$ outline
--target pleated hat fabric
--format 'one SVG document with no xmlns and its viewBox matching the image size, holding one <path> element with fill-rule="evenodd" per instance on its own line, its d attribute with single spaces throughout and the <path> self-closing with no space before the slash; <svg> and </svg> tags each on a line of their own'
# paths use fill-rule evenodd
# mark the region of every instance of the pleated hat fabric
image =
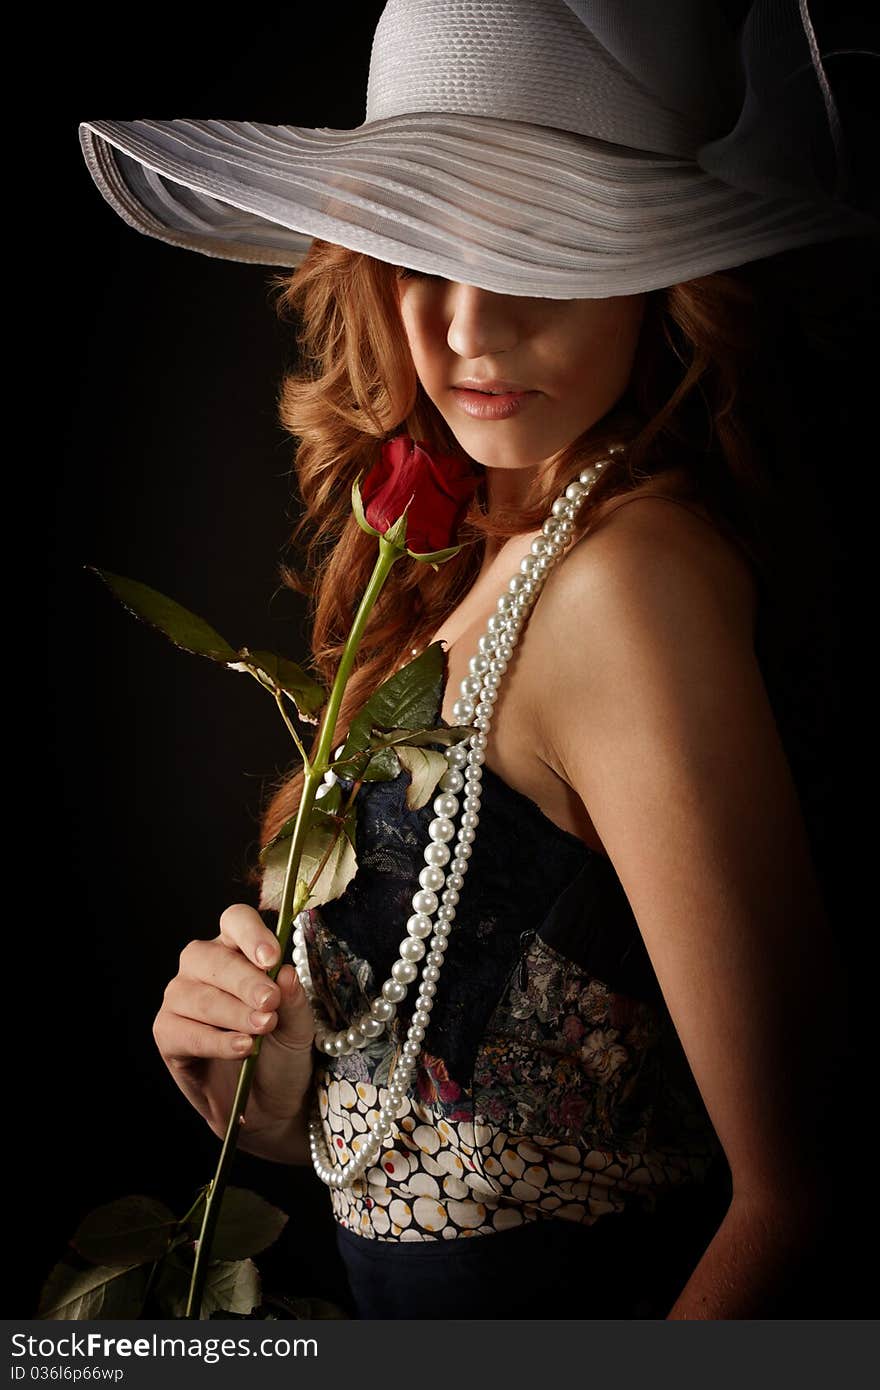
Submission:
<svg viewBox="0 0 880 1390">
<path fill-rule="evenodd" d="M 745 30 L 737 43 L 721 8 L 708 0 L 665 0 L 662 40 L 653 6 L 605 0 L 388 0 L 373 37 L 364 122 L 350 131 L 211 119 L 83 121 L 78 133 L 86 164 L 103 197 L 131 227 L 165 242 L 219 258 L 293 268 L 315 237 L 403 266 L 503 293 L 552 298 L 606 297 L 647 291 L 815 241 L 876 232 L 874 219 L 827 194 L 810 169 L 788 182 L 788 169 L 798 170 L 797 148 L 776 165 L 766 123 L 741 121 L 750 85 L 742 70 Z M 759 0 L 761 34 L 778 58 L 772 81 L 807 52 L 808 79 L 815 79 L 796 0 Z M 786 119 L 802 123 L 803 147 L 812 152 L 822 95 L 802 85 Z"/>
</svg>

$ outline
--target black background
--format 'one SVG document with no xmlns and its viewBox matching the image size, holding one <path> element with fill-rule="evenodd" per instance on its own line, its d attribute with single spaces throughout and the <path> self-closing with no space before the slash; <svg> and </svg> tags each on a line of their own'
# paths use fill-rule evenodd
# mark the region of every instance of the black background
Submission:
<svg viewBox="0 0 880 1390">
<path fill-rule="evenodd" d="M 296 518 L 291 503 L 292 444 L 276 421 L 276 389 L 293 349 L 291 328 L 280 326 L 266 289 L 273 267 L 238 264 L 169 247 L 130 228 L 107 206 L 87 171 L 78 142 L 77 122 L 92 118 L 216 117 L 350 128 L 363 122 L 371 38 L 382 4 L 255 7 L 252 19 L 207 23 L 203 7 L 147 6 L 137 33 L 124 20 L 125 9 L 90 11 L 53 36 L 53 119 L 46 122 L 46 160 L 67 213 L 41 272 L 55 279 L 43 366 L 67 395 L 51 436 L 51 497 L 46 497 L 51 568 L 51 819 L 55 822 L 47 995 L 42 1006 L 41 1066 L 26 1091 L 32 1129 L 26 1147 L 50 1166 L 34 1190 L 27 1281 L 13 1291 L 9 1313 L 30 1313 L 39 1285 L 83 1214 L 98 1204 L 135 1191 L 163 1197 L 181 1215 L 216 1166 L 220 1145 L 177 1090 L 153 1043 L 150 1027 L 185 941 L 216 935 L 219 916 L 234 901 L 257 903 L 242 868 L 257 839 L 261 787 L 292 760 L 293 749 L 273 702 L 251 679 L 184 653 L 125 612 L 85 563 L 138 578 L 205 617 L 232 643 L 305 658 L 304 602 L 278 584 L 277 565 Z M 333 1293 L 335 1253 L 312 1229 L 330 1205 L 315 1175 L 239 1155 L 231 1181 L 263 1191 L 292 1214 L 283 1248 L 292 1293 Z"/>
<path fill-rule="evenodd" d="M 42 255 L 26 266 L 37 339 L 30 364 L 35 448 L 22 461 L 38 489 L 36 550 L 48 560 L 50 755 L 44 779 L 24 774 L 36 800 L 21 836 L 30 944 L 14 981 L 23 1012 L 12 1061 L 21 1089 L 11 1133 L 16 1150 L 15 1205 L 25 1221 L 5 1315 L 31 1315 L 40 1284 L 81 1217 L 94 1206 L 132 1192 L 154 1193 L 182 1212 L 214 1170 L 219 1145 L 175 1088 L 152 1041 L 151 1024 L 185 941 L 213 936 L 226 905 L 256 899 L 241 877 L 246 854 L 256 841 L 262 784 L 290 761 L 290 741 L 270 700 L 253 681 L 183 653 L 124 612 L 85 564 L 140 578 L 207 618 L 230 642 L 305 657 L 303 602 L 277 584 L 277 565 L 295 518 L 290 506 L 292 445 L 277 422 L 274 393 L 292 349 L 291 328 L 279 325 L 265 287 L 273 268 L 236 264 L 171 247 L 131 230 L 105 203 L 85 169 L 76 132 L 80 119 L 209 117 L 348 128 L 362 123 L 371 39 L 380 2 L 314 7 L 276 6 L 206 23 L 203 7 L 141 7 L 136 29 L 123 7 L 89 9 L 54 22 L 47 46 L 35 35 L 28 60 L 39 75 L 42 174 L 49 179 Z M 850 648 L 846 619 L 863 580 L 849 539 L 852 505 L 876 463 L 872 375 L 856 343 L 851 358 L 828 368 L 833 406 L 817 401 L 816 447 L 827 460 L 829 523 L 839 553 L 842 681 Z M 262 1190 L 292 1214 L 279 1251 L 292 1293 L 339 1295 L 338 1273 L 328 1240 L 328 1197 L 314 1176 L 238 1155 L 233 1181 Z M 844 776 L 864 755 L 865 726 L 856 719 L 840 729 L 840 855 L 854 854 L 843 917 L 869 954 L 869 868 L 853 849 L 858 829 Z M 869 1153 L 860 1161 L 864 1112 L 841 1114 L 841 1173 L 859 1201 L 875 1182 Z M 857 971 L 855 1012 L 868 1011 L 872 978 Z"/>
</svg>

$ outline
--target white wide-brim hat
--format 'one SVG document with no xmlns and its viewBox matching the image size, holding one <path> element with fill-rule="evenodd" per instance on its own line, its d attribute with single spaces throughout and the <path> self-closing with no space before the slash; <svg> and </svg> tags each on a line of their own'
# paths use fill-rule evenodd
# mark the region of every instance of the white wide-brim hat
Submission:
<svg viewBox="0 0 880 1390">
<path fill-rule="evenodd" d="M 105 199 L 131 227 L 163 241 L 222 259 L 294 268 L 315 237 L 406 267 L 501 293 L 552 298 L 598 298 L 644 292 L 821 240 L 879 233 L 877 218 L 841 198 L 842 133 L 805 0 L 665 0 L 661 6 L 615 0 L 389 0 L 374 31 L 364 124 L 346 131 L 210 119 L 83 121 L 78 133 L 88 168 Z M 738 26 L 727 17 L 737 8 L 745 14 Z"/>
</svg>

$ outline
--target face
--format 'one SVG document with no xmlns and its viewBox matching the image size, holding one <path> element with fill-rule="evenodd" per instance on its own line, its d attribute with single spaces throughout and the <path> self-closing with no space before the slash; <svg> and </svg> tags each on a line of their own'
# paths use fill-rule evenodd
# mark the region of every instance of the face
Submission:
<svg viewBox="0 0 880 1390">
<path fill-rule="evenodd" d="M 628 385 L 645 306 L 645 294 L 597 299 L 558 300 L 501 294 L 407 269 L 399 269 L 397 285 L 401 313 L 415 369 L 423 388 L 469 456 L 489 470 L 490 497 L 509 502 L 522 492 L 534 473 L 598 421 L 616 404 Z M 511 411 L 501 397 L 491 406 L 484 395 L 455 389 L 456 384 L 468 378 L 501 380 L 527 390 Z"/>
</svg>

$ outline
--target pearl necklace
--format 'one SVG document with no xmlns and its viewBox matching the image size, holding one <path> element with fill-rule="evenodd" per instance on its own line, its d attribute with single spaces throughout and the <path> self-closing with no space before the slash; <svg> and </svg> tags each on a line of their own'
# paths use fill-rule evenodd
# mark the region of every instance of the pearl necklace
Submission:
<svg viewBox="0 0 880 1390">
<path fill-rule="evenodd" d="M 479 818 L 481 772 L 498 688 L 526 618 L 547 577 L 572 542 L 577 512 L 605 464 L 601 459 L 583 470 L 555 501 L 541 532 L 500 598 L 469 664 L 470 674 L 460 683 L 461 697 L 452 708 L 455 721 L 475 727 L 473 736 L 445 750 L 449 768 L 439 781 L 422 869 L 397 961 L 369 1009 L 349 1027 L 335 1032 L 311 979 L 304 932 L 309 910 L 301 912 L 294 923 L 292 960 L 316 1019 L 315 1046 L 328 1057 L 344 1056 L 383 1034 L 418 974 L 417 961 L 424 960 L 416 1005 L 402 1050 L 376 1119 L 368 1131 L 353 1138 L 354 1158 L 338 1166 L 328 1150 L 316 1097 L 309 1123 L 310 1153 L 319 1179 L 335 1189 L 352 1186 L 377 1161 L 407 1095 L 426 1030 Z M 448 845 L 456 834 L 453 818 L 459 810 L 458 792 L 465 792 L 454 857 Z M 328 790 L 337 779 L 331 769 L 323 779 Z M 609 446 L 609 457 L 624 452 L 622 443 Z M 441 903 L 437 893 L 446 884 Z"/>
</svg>

